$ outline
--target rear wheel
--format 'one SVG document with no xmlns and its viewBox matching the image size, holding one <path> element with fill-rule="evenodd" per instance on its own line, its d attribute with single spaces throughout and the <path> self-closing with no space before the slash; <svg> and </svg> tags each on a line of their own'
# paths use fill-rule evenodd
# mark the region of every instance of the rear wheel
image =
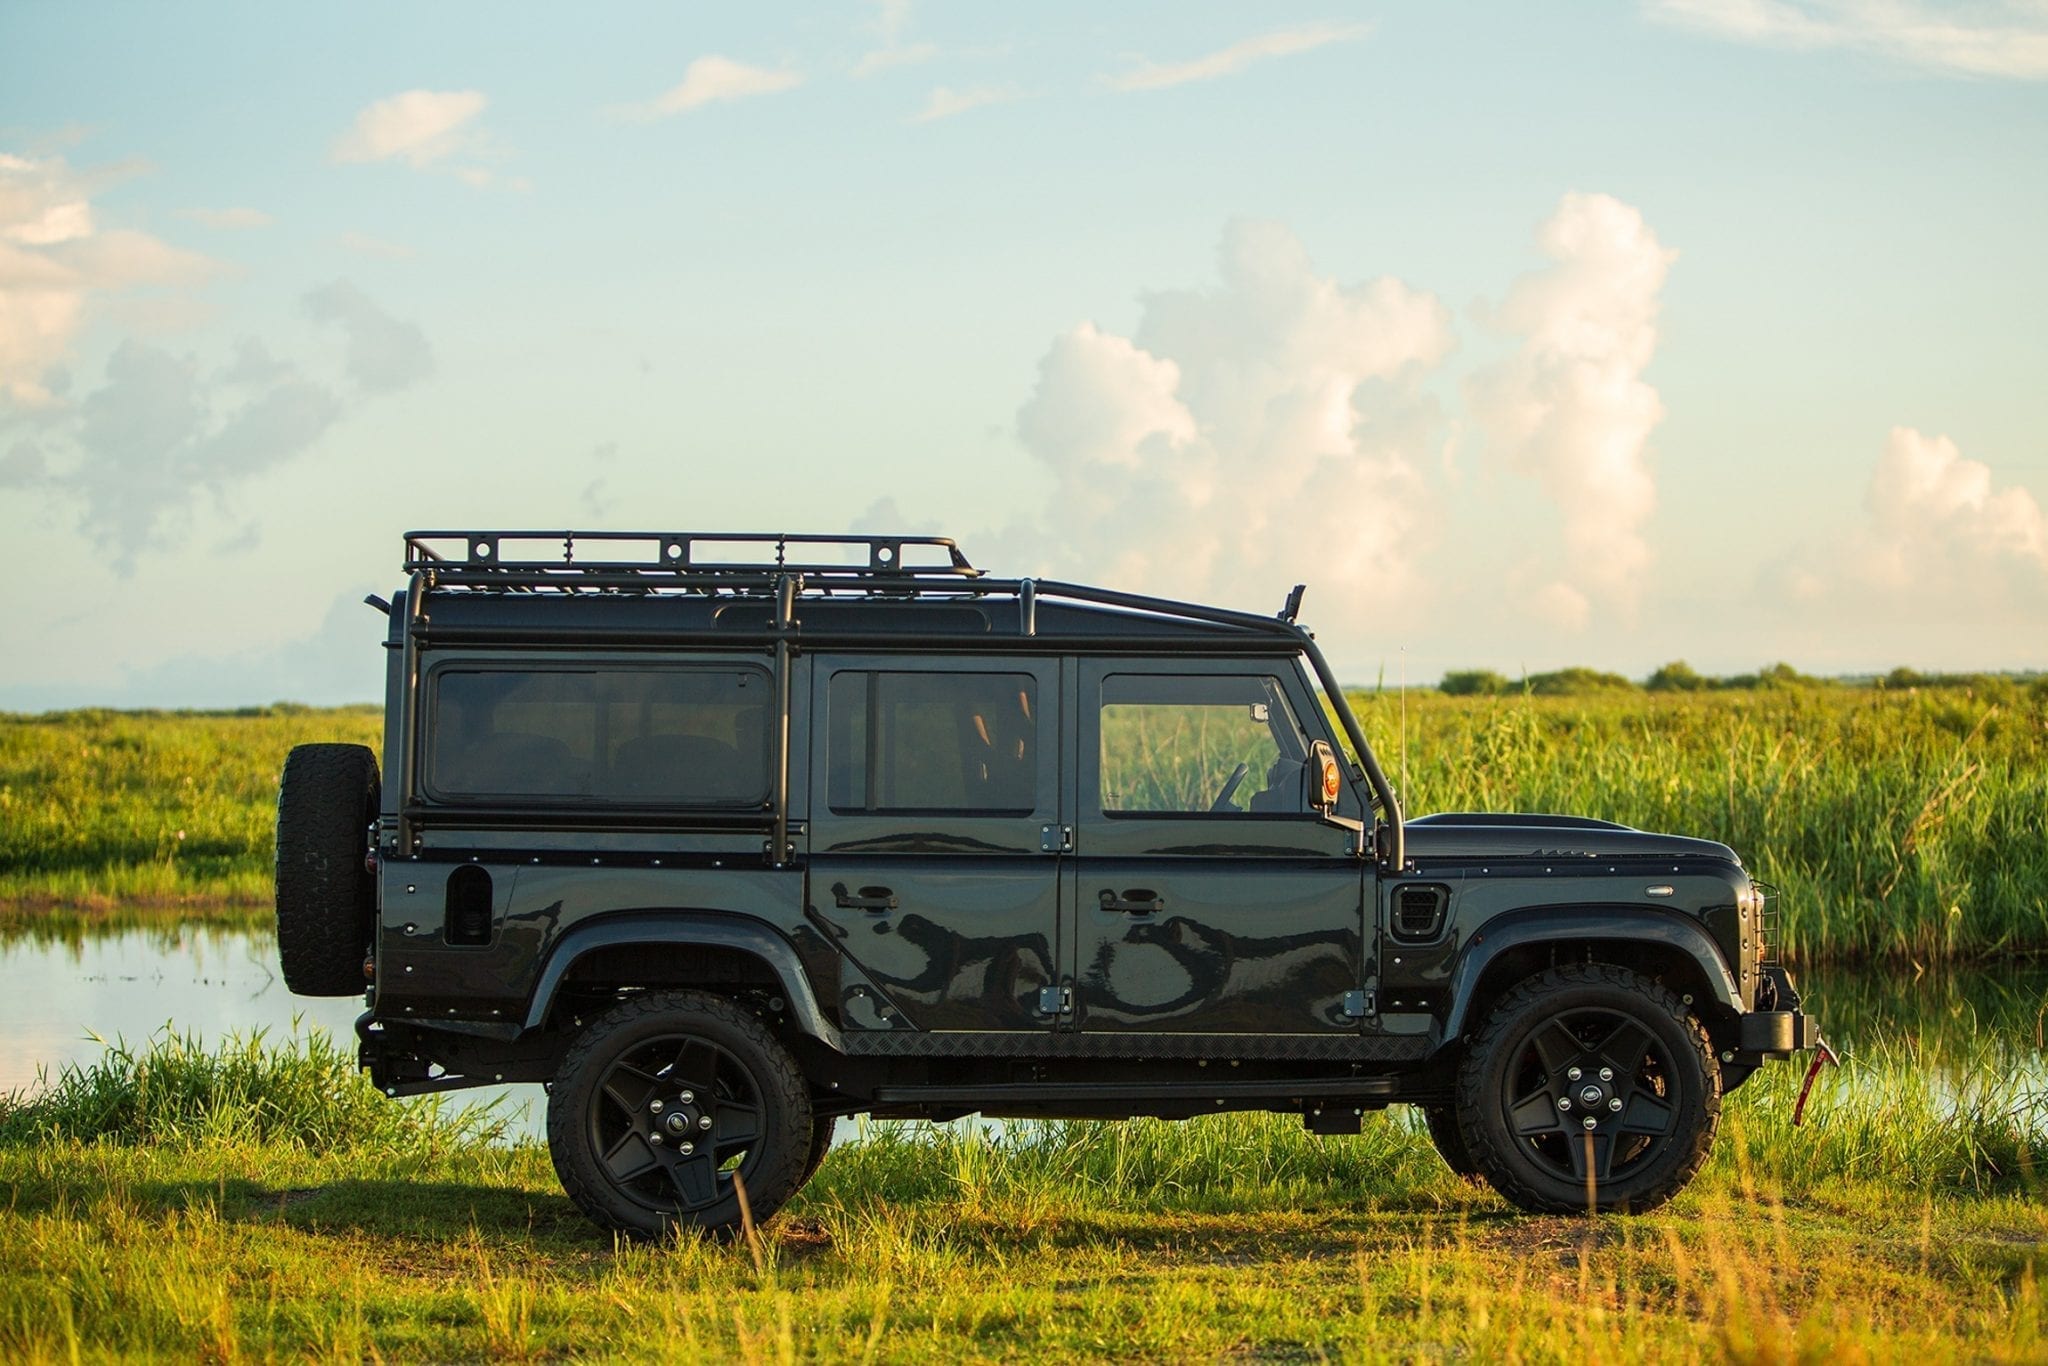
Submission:
<svg viewBox="0 0 2048 1366">
<path fill-rule="evenodd" d="M 815 1142 L 813 1117 L 803 1080 L 791 1056 L 755 1016 L 720 996 L 681 990 L 636 995 L 595 1020 L 564 1058 L 548 1099 L 548 1137 L 556 1171 L 570 1197 L 595 1223 L 639 1237 L 654 1237 L 677 1227 L 728 1237 L 742 1225 L 742 1192 L 752 1220 L 763 1223 L 799 1188 Z"/>
<path fill-rule="evenodd" d="M 1661 1205 L 1689 1183 L 1709 1154 L 1720 1112 L 1720 1074 L 1704 1030 L 1670 990 L 1632 971 L 1615 965 L 1584 964 L 1547 971 L 1518 985 L 1497 1005 L 1460 1066 L 1458 1114 L 1463 1141 L 1478 1169 L 1503 1196 L 1525 1209 L 1542 1212 L 1639 1211 Z"/>
<path fill-rule="evenodd" d="M 351 996 L 365 991 L 364 962 L 370 947 L 375 909 L 375 885 L 366 865 L 370 827 L 377 815 L 379 780 L 375 755 L 361 745 L 325 743 L 298 745 L 290 752 L 280 781 L 276 836 L 276 910 L 279 954 L 287 987 L 296 994 L 312 996 Z"/>
</svg>

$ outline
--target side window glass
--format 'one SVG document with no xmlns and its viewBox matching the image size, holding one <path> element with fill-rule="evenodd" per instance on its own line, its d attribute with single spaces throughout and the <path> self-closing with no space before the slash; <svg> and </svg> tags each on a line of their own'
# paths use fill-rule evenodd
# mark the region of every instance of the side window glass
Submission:
<svg viewBox="0 0 2048 1366">
<path fill-rule="evenodd" d="M 1099 712 L 1101 808 L 1108 815 L 1206 815 L 1287 814 L 1309 812 L 1306 786 L 1307 739 L 1288 705 L 1278 679 L 1263 675 L 1225 676 L 1114 675 L 1103 681 Z"/>
<path fill-rule="evenodd" d="M 676 669 L 525 670 L 503 669 L 443 670 L 435 675 L 428 780 L 432 790 L 450 799 L 569 799 L 635 804 L 694 806 L 759 806 L 768 798 L 768 711 L 771 690 L 764 674 L 754 670 Z"/>
<path fill-rule="evenodd" d="M 1036 809 L 1039 743 L 1036 681 L 1031 675 L 1011 673 L 928 673 L 844 671 L 833 674 L 828 685 L 828 800 L 833 811 L 845 813 L 943 813 L 1027 815 Z"/>
</svg>

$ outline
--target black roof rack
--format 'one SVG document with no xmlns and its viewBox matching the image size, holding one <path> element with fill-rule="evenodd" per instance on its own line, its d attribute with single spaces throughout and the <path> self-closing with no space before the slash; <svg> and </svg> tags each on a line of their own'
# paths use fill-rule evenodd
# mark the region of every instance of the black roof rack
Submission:
<svg viewBox="0 0 2048 1366">
<path fill-rule="evenodd" d="M 405 571 L 431 570 L 438 586 L 466 585 L 504 589 L 602 587 L 618 588 L 711 587 L 790 574 L 818 580 L 888 580 L 900 583 L 935 577 L 951 580 L 981 576 L 950 538 L 928 536 L 779 533 L 492 530 L 431 530 L 406 532 Z"/>
</svg>

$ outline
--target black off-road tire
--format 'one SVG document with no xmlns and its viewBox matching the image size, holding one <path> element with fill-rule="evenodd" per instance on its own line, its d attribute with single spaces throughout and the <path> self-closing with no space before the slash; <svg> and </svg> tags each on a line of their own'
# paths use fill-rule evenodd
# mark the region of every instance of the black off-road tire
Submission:
<svg viewBox="0 0 2048 1366">
<path fill-rule="evenodd" d="M 726 998 L 690 989 L 635 994 L 592 1022 L 564 1057 L 549 1093 L 547 1127 L 553 1164 L 568 1196 L 593 1222 L 636 1238 L 656 1238 L 679 1229 L 730 1239 L 742 1228 L 741 1200 L 734 1177 L 744 1184 L 748 1211 L 756 1225 L 766 1222 L 801 1186 L 817 1140 L 806 1084 L 792 1056 L 755 1015 Z"/>
<path fill-rule="evenodd" d="M 375 755 L 363 745 L 323 743 L 298 745 L 289 754 L 280 783 L 277 814 L 275 898 L 279 954 L 287 987 L 296 994 L 310 996 L 353 996 L 365 991 L 364 965 L 373 933 L 376 888 L 365 862 L 371 825 L 377 817 L 379 778 Z"/>
<path fill-rule="evenodd" d="M 1704 1029 L 1672 991 L 1633 971 L 1606 963 L 1554 968 L 1520 983 L 1497 1004 L 1465 1055 L 1459 1074 L 1457 1113 L 1465 1147 L 1487 1182 L 1512 1203 L 1532 1212 L 1645 1211 L 1665 1203 L 1688 1184 L 1709 1155 L 1721 1109 L 1721 1073 Z M 1597 1120 L 1591 1135 L 1581 1127 L 1588 1112 Z"/>
<path fill-rule="evenodd" d="M 1483 1177 L 1465 1144 L 1455 1108 L 1447 1105 L 1423 1106 L 1427 1132 L 1434 1146 L 1451 1171 L 1462 1179 L 1474 1183 L 1483 1182 Z"/>
</svg>

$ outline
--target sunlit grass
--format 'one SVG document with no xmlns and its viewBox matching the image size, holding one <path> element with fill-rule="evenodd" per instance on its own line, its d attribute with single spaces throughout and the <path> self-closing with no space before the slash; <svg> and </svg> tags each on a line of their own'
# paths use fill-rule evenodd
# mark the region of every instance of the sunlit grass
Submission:
<svg viewBox="0 0 2048 1366">
<path fill-rule="evenodd" d="M 965 1131 L 883 1127 L 839 1150 L 754 1249 L 681 1241 L 649 1247 L 613 1244 L 568 1206 L 539 1147 L 501 1145 L 444 1113 L 379 1120 L 380 1100 L 319 1041 L 237 1041 L 210 1057 L 162 1038 L 79 1071 L 0 1120 L 0 1357 L 532 1359 L 590 1355 L 647 1360 L 1209 1359 L 1242 1355 L 1337 1360 L 2038 1360 L 2045 1351 L 2038 1280 L 2048 1255 L 2048 1210 L 2037 1175 L 2048 1152 L 2024 1085 L 1984 1066 L 1980 1091 L 1958 1095 L 1919 1085 L 1930 1059 L 1877 1049 L 1800 1131 L 1785 1126 L 1794 1073 L 1760 1074 L 1731 1098 L 1717 1157 L 1689 1191 L 1658 1215 L 1589 1220 L 1526 1217 L 1445 1172 L 1405 1111 L 1370 1116 L 1359 1137 L 1315 1137 L 1284 1116 L 1215 1116 L 1190 1122 L 1016 1126 L 994 1140 Z M 1967 1037 L 1949 1044 L 1942 1071 L 1990 1062 Z M 271 1119 L 234 1120 L 276 1091 Z"/>
<path fill-rule="evenodd" d="M 95 710 L 34 716 L 0 715 L 0 901 L 91 910 L 152 904 L 179 908 L 198 902 L 259 903 L 269 898 L 278 774 L 292 745 L 325 739 L 378 745 L 382 720 L 377 708 L 313 709 L 280 706 L 237 713 L 162 713 Z"/>
</svg>

